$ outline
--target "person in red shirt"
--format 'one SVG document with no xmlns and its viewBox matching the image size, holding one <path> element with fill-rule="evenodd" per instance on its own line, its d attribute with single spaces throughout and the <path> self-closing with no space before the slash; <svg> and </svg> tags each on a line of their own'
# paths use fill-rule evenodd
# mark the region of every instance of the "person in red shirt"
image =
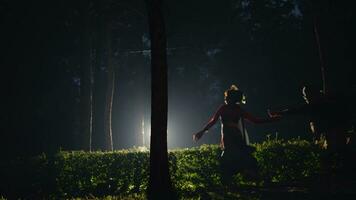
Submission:
<svg viewBox="0 0 356 200">
<path fill-rule="evenodd" d="M 220 118 L 221 124 L 221 146 L 222 150 L 221 159 L 222 181 L 225 183 L 231 183 L 233 175 L 239 172 L 247 174 L 249 173 L 253 173 L 257 167 L 257 163 L 251 154 L 251 147 L 249 145 L 249 141 L 247 133 L 244 126 L 244 119 L 255 124 L 266 123 L 276 121 L 280 117 L 258 118 L 243 109 L 241 106 L 244 100 L 243 92 L 234 85 L 232 85 L 231 88 L 225 91 L 224 96 L 225 103 L 221 105 L 202 130 L 193 135 L 193 140 L 197 142 Z"/>
</svg>

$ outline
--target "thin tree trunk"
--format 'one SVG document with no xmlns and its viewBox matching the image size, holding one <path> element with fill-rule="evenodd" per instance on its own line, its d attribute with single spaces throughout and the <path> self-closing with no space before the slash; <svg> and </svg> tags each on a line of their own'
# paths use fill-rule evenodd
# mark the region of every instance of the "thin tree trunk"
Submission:
<svg viewBox="0 0 356 200">
<path fill-rule="evenodd" d="M 321 44 L 319 32 L 318 19 L 317 17 L 314 17 L 314 32 L 317 46 L 319 55 L 320 65 L 320 69 L 322 81 L 322 90 L 325 95 L 326 93 L 326 75 L 325 68 L 324 55 L 323 50 Z"/>
<path fill-rule="evenodd" d="M 332 25 L 329 21 L 328 16 L 331 3 L 331 1 L 329 0 L 312 0 L 311 3 L 313 15 L 313 29 L 319 56 L 322 85 L 322 90 L 325 95 L 327 92 L 327 83 L 326 72 L 328 64 L 328 57 L 330 61 L 330 58 L 330 45 L 330 34 L 330 30 L 329 26 L 333 26 Z"/>
<path fill-rule="evenodd" d="M 90 15 L 89 11 L 90 7 L 87 2 L 83 6 L 81 12 L 83 24 L 82 30 L 81 51 L 81 61 L 80 65 L 81 69 L 80 80 L 80 138 L 80 142 L 79 148 L 83 150 L 90 151 L 91 149 L 92 120 L 92 79 L 91 81 L 92 74 L 91 51 L 92 46 L 91 42 L 90 25 Z"/>
<path fill-rule="evenodd" d="M 95 150 L 97 145 L 96 144 L 94 141 L 95 141 L 96 131 L 97 133 L 97 128 L 96 123 L 97 119 L 96 115 L 97 115 L 96 111 L 97 101 L 97 86 L 96 88 L 97 82 L 96 76 L 97 72 L 97 64 L 98 60 L 97 49 L 96 52 L 95 56 L 93 56 L 94 61 L 93 62 L 92 73 L 91 77 L 92 87 L 92 96 L 91 115 L 92 116 L 91 119 L 92 123 L 91 128 L 92 128 L 90 140 L 90 144 L 91 150 Z M 96 38 L 96 36 L 93 36 L 93 38 Z M 96 49 L 94 46 L 93 49 Z M 97 45 L 92 45 L 95 46 Z"/>
<path fill-rule="evenodd" d="M 146 0 L 148 11 L 149 27 L 151 42 L 151 87 L 152 91 L 151 114 L 151 134 L 150 157 L 150 171 L 148 191 L 148 199 L 171 199 L 174 197 L 169 173 L 167 145 L 167 124 L 168 102 L 167 69 L 166 46 L 166 41 L 165 28 L 162 11 L 162 0 Z"/>
<path fill-rule="evenodd" d="M 94 119 L 94 83 L 94 66 L 92 62 L 91 61 L 92 55 L 91 53 L 90 60 L 90 96 L 90 103 L 89 126 L 89 151 L 92 151 L 92 147 L 93 143 L 92 141 L 93 137 Z M 92 50 L 92 46 L 89 48 Z M 92 43 L 90 44 L 92 45 Z"/>
<path fill-rule="evenodd" d="M 112 151 L 113 149 L 112 128 L 112 109 L 114 92 L 115 86 L 114 88 L 115 78 L 115 72 L 113 68 L 112 57 L 111 36 L 111 27 L 110 23 L 108 23 L 106 29 L 106 40 L 107 44 L 108 72 L 107 89 L 106 100 L 105 115 L 104 119 L 105 119 L 104 125 L 105 143 L 105 150 Z"/>
</svg>

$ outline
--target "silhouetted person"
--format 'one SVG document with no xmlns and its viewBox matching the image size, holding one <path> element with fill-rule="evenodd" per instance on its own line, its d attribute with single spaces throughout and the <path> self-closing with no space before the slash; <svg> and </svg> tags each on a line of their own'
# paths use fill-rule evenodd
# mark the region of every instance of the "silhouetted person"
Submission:
<svg viewBox="0 0 356 200">
<path fill-rule="evenodd" d="M 322 148 L 326 149 L 321 159 L 322 175 L 321 186 L 325 188 L 332 189 L 331 187 L 335 184 L 335 178 L 340 178 L 344 179 L 350 173 L 354 173 L 349 170 L 352 162 L 352 154 L 349 150 L 347 145 L 351 139 L 347 137 L 347 133 L 351 125 L 351 115 L 349 101 L 345 97 L 339 96 L 326 95 L 311 86 L 305 86 L 302 91 L 303 97 L 306 103 L 302 105 L 275 112 L 269 112 L 270 117 L 293 115 L 303 115 L 309 119 L 310 126 L 311 130 L 314 135 L 314 140 L 316 144 L 321 144 Z"/>
<path fill-rule="evenodd" d="M 346 134 L 350 124 L 348 123 L 350 119 L 349 112 L 346 104 L 343 104 L 337 96 L 326 95 L 322 93 L 318 90 L 309 86 L 304 86 L 302 90 L 303 98 L 306 103 L 302 105 L 294 107 L 291 107 L 281 111 L 274 111 L 269 112 L 270 117 L 293 115 L 303 115 L 308 118 L 311 131 L 314 135 L 313 139 L 316 143 L 320 143 L 324 138 L 325 140 L 322 146 L 330 151 L 339 151 L 344 149 L 347 142 Z"/>
<path fill-rule="evenodd" d="M 251 154 L 251 148 L 253 147 L 248 146 L 249 142 L 247 133 L 244 127 L 244 119 L 257 124 L 271 122 L 276 120 L 276 118 L 271 118 L 263 119 L 255 117 L 244 110 L 241 106 L 244 97 L 242 91 L 238 90 L 236 86 L 232 85 L 230 89 L 226 90 L 224 94 L 225 104 L 221 105 L 216 112 L 211 118 L 206 126 L 200 131 L 193 135 L 193 140 L 198 141 L 220 118 L 221 124 L 221 146 L 223 151 L 221 155 L 222 182 L 226 184 L 230 184 L 232 180 L 233 175 L 238 172 L 247 173 L 254 173 L 257 167 L 257 163 Z"/>
</svg>

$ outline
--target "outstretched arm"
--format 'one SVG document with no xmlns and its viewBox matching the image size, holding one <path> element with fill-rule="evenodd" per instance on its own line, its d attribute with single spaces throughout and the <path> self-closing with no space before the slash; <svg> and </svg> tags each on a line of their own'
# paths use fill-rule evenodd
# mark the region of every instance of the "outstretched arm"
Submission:
<svg viewBox="0 0 356 200">
<path fill-rule="evenodd" d="M 251 114 L 247 112 L 244 112 L 243 115 L 244 118 L 246 119 L 250 122 L 257 124 L 267 123 L 276 121 L 280 119 L 280 116 L 271 116 L 268 118 L 260 118 L 256 117 Z"/>
<path fill-rule="evenodd" d="M 291 107 L 280 111 L 272 111 L 268 110 L 268 115 L 271 117 L 280 117 L 284 115 L 300 115 L 307 114 L 311 112 L 311 108 L 310 104 L 303 104 L 305 105 Z"/>
<path fill-rule="evenodd" d="M 222 111 L 222 106 L 221 106 L 210 119 L 208 123 L 207 123 L 203 129 L 195 134 L 193 134 L 193 140 L 196 141 L 200 139 L 203 135 L 206 132 L 216 123 L 220 116 Z"/>
</svg>

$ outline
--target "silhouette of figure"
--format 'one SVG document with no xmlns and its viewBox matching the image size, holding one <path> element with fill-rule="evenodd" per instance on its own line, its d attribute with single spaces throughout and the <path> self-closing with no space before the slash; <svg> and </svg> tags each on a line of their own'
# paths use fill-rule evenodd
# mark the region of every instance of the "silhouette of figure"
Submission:
<svg viewBox="0 0 356 200">
<path fill-rule="evenodd" d="M 279 117 L 272 117 L 264 119 L 255 117 L 243 109 L 241 105 L 244 101 L 244 97 L 243 92 L 234 85 L 232 85 L 230 89 L 226 90 L 224 94 L 225 103 L 221 105 L 202 130 L 193 135 L 193 140 L 197 142 L 220 118 L 221 124 L 221 146 L 222 150 L 221 159 L 221 165 L 222 179 L 223 183 L 230 184 L 233 176 L 237 172 L 247 173 L 245 175 L 253 175 L 257 167 L 257 163 L 251 154 L 253 148 L 249 146 L 249 141 L 247 132 L 245 130 L 244 123 L 244 119 L 255 124 L 266 123 L 274 121 Z"/>
<path fill-rule="evenodd" d="M 297 107 L 293 107 L 280 111 L 269 112 L 269 116 L 272 117 L 290 115 L 303 115 L 308 117 L 311 131 L 314 135 L 314 140 L 315 144 L 320 144 L 322 148 L 326 149 L 321 158 L 321 174 L 320 187 L 323 189 L 333 190 L 333 186 L 336 182 L 335 178 L 344 178 L 350 175 L 352 164 L 352 156 L 347 144 L 350 143 L 350 138 L 348 135 L 349 128 L 351 128 L 352 110 L 345 96 L 339 95 L 326 95 L 310 86 L 304 86 L 302 90 L 303 97 L 306 103 Z"/>
<path fill-rule="evenodd" d="M 350 125 L 348 122 L 348 118 L 351 118 L 350 113 L 349 115 L 348 105 L 340 102 L 340 97 L 330 95 L 326 95 L 317 90 L 311 86 L 304 86 L 302 90 L 303 98 L 305 100 L 306 104 L 294 107 L 291 107 L 281 111 L 269 111 L 269 116 L 272 117 L 290 115 L 303 115 L 309 119 L 309 123 L 311 131 L 314 135 L 313 134 L 313 139 L 315 143 L 321 143 L 322 147 L 331 151 L 339 151 L 345 148 L 345 146 L 348 142 L 347 137 L 347 131 Z M 322 144 L 323 138 L 325 140 Z"/>
</svg>

